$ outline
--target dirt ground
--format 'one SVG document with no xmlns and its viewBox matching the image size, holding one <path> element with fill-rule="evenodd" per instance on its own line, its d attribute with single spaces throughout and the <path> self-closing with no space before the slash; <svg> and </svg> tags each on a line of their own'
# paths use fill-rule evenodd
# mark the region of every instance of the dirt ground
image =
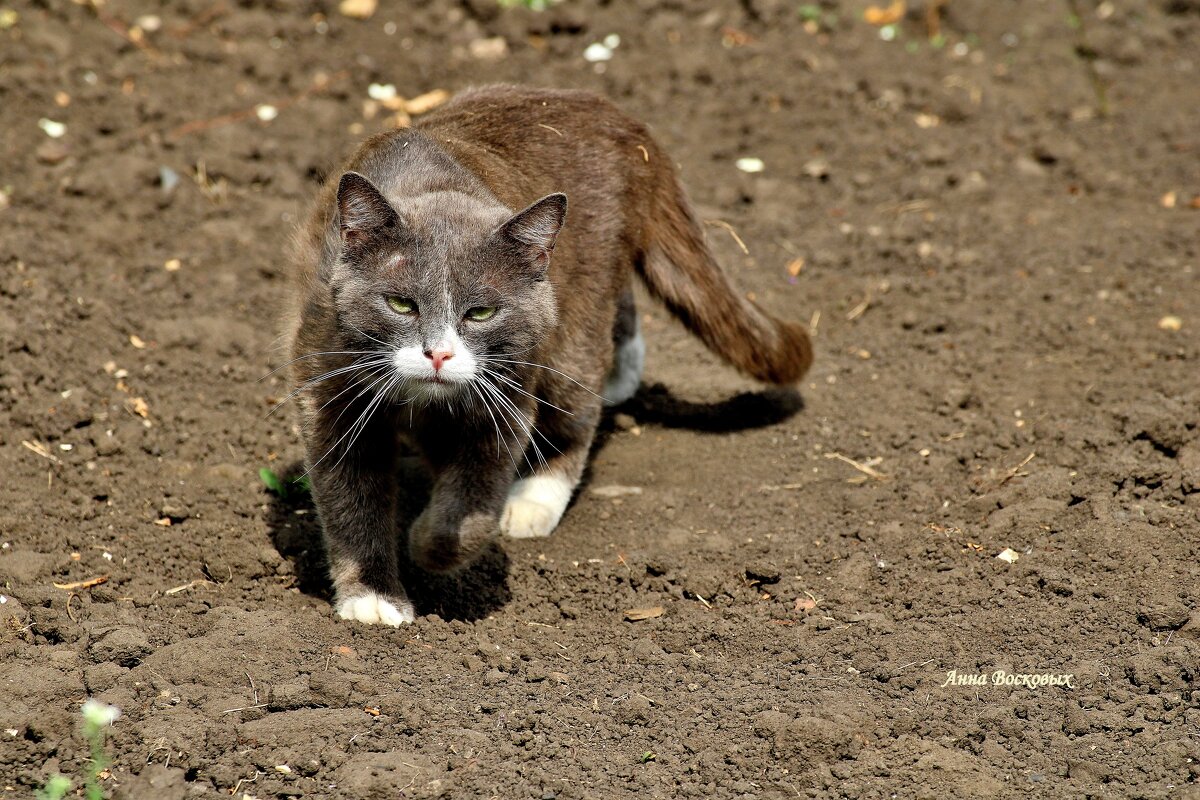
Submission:
<svg viewBox="0 0 1200 800">
<path fill-rule="evenodd" d="M 0 798 L 28 798 L 55 771 L 79 777 L 88 758 L 78 708 L 89 695 L 119 706 L 104 783 L 112 797 L 501 798 L 1083 797 L 1200 797 L 1200 605 L 1196 604 L 1200 550 L 1200 281 L 1200 6 L 1193 0 L 1088 3 L 951 1 L 933 43 L 922 8 L 891 28 L 866 22 L 862 2 L 567 0 L 540 13 L 479 0 L 384 4 L 366 21 L 342 16 L 334 2 L 0 2 Z M 643 303 L 649 351 L 644 390 L 608 422 L 585 487 L 551 540 L 501 543 L 459 580 L 407 576 L 421 618 L 400 631 L 348 624 L 331 615 L 314 511 L 303 498 L 275 499 L 257 478 L 260 466 L 295 475 L 303 454 L 284 394 L 275 315 L 288 291 L 287 239 L 318 185 L 365 135 L 395 124 L 396 112 L 367 102 L 371 83 L 393 84 L 402 98 L 496 80 L 601 90 L 650 124 L 677 161 L 717 251 L 739 285 L 777 313 L 812 324 L 818 357 L 799 394 L 761 391 L 715 361 L 659 308 Z M 1071 676 L 1069 685 L 992 685 L 996 673 Z M 583 58 L 609 35 L 610 61 Z M 662 616 L 629 622 L 626 611 L 655 608 Z M 946 685 L 950 670 L 984 685 Z"/>
</svg>

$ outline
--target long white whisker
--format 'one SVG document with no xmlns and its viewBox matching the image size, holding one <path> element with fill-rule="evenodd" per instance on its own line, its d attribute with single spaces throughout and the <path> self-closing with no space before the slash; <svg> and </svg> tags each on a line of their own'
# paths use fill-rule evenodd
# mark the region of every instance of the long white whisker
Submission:
<svg viewBox="0 0 1200 800">
<path fill-rule="evenodd" d="M 308 380 L 290 392 L 283 398 L 266 414 L 269 418 L 276 410 L 302 392 L 314 385 L 339 375 L 356 371 L 361 369 L 365 370 L 387 365 L 391 361 L 390 356 L 372 360 L 366 360 L 358 359 L 350 365 L 345 365 Z"/>
<path fill-rule="evenodd" d="M 350 323 L 346 322 L 348 326 L 361 335 L 370 340 L 377 343 L 386 348 L 392 349 L 392 346 L 374 337 Z"/>
<path fill-rule="evenodd" d="M 532 440 L 529 436 L 528 428 L 523 423 L 519 410 L 514 410 L 507 398 L 495 387 L 481 379 L 478 385 L 490 395 L 497 403 L 496 408 L 515 440 L 520 441 L 521 437 L 518 437 L 509 420 L 510 414 L 522 429 L 528 440 L 522 454 L 525 461 L 531 472 L 535 471 L 534 467 L 528 456 L 528 447 Z M 540 461 L 544 464 L 544 460 L 540 460 L 540 453 L 537 453 Z M 535 453 L 537 452 L 536 444 L 534 445 Z"/>
<path fill-rule="evenodd" d="M 258 379 L 260 382 L 268 378 L 283 369 L 301 360 L 318 356 L 339 355 L 371 355 L 378 351 L 323 351 L 308 353 L 295 357 L 272 370 Z"/>
<path fill-rule="evenodd" d="M 534 400 L 570 416 L 574 416 L 573 412 L 568 411 L 523 389 L 518 382 L 499 373 L 482 366 L 478 368 L 486 374 L 496 379 L 501 381 L 514 390 Z"/>
<path fill-rule="evenodd" d="M 333 466 L 336 467 L 352 449 L 355 443 L 370 422 L 370 418 L 387 399 L 390 391 L 400 380 L 399 376 L 393 375 L 380 391 L 378 391 L 372 401 L 356 423 L 357 430 L 346 445 L 341 456 Z"/>
<path fill-rule="evenodd" d="M 369 385 L 360 391 L 342 410 L 334 420 L 331 427 L 336 428 L 337 424 L 348 409 L 356 402 L 375 387 L 379 385 L 388 378 L 386 373 L 382 376 L 378 377 Z M 332 453 L 350 433 L 353 429 L 353 424 L 334 444 L 330 446 L 326 452 L 304 472 L 301 477 L 305 477 Z M 371 409 L 372 404 L 381 396 L 377 395 L 368 402 L 367 409 Z"/>
<path fill-rule="evenodd" d="M 487 360 L 492 362 L 528 366 L 547 370 L 560 376 L 570 381 L 594 396 L 598 398 L 603 399 L 601 395 L 598 394 L 581 382 L 573 377 L 554 368 L 544 365 L 531 362 L 516 360 L 509 360 L 491 357 Z"/>
<path fill-rule="evenodd" d="M 499 454 L 499 449 L 502 443 L 514 467 L 514 470 L 519 471 L 519 467 L 515 459 L 507 442 L 503 438 L 496 418 L 480 389 L 474 383 L 468 384 L 479 398 L 482 404 L 492 420 L 496 431 L 497 445 L 497 454 Z"/>
<path fill-rule="evenodd" d="M 543 442 L 544 442 L 553 450 L 560 455 L 562 455 L 561 450 L 552 442 L 537 428 L 536 424 L 532 424 L 526 428 L 526 429 L 530 436 L 531 441 L 538 453 L 539 457 L 541 456 L 540 449 L 538 449 L 536 442 L 533 441 L 535 437 L 540 436 Z M 500 393 L 501 398 L 515 409 L 516 407 L 508 397 L 504 396 L 502 392 Z M 561 411 L 563 409 L 557 409 Z M 563 411 L 565 413 L 571 413 Z M 544 459 L 542 459 L 544 465 Z"/>
<path fill-rule="evenodd" d="M 489 386 L 500 403 L 508 408 L 529 438 L 529 444 L 533 449 L 535 455 L 543 468 L 548 469 L 548 465 L 545 458 L 536 441 L 536 437 L 540 436 L 545 443 L 553 450 L 561 456 L 561 451 L 542 433 L 537 429 L 536 425 L 532 420 L 528 421 L 514 402 L 497 387 Z"/>
<path fill-rule="evenodd" d="M 353 377 L 342 390 L 325 402 L 317 411 L 323 410 L 347 392 L 356 387 L 361 386 L 364 381 L 380 377 L 377 368 L 373 367 L 366 371 L 365 375 Z M 368 369 L 364 366 L 364 370 Z"/>
</svg>

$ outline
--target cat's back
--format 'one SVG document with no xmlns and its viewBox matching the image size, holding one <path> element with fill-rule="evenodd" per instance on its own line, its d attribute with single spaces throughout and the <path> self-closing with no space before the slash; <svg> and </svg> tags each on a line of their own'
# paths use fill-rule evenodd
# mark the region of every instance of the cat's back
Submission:
<svg viewBox="0 0 1200 800">
<path fill-rule="evenodd" d="M 585 147 L 601 140 L 621 141 L 647 135 L 645 127 L 603 96 L 589 91 L 568 89 L 549 89 L 514 85 L 498 84 L 468 89 L 455 96 L 449 103 L 421 120 L 415 127 L 436 137 L 440 133 L 459 136 L 498 148 L 537 147 L 545 134 L 563 140 L 556 143 L 559 147 Z"/>
</svg>

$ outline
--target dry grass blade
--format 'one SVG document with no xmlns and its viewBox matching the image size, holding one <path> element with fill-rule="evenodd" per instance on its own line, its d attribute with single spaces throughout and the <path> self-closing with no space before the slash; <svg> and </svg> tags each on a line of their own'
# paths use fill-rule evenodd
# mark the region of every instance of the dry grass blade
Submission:
<svg viewBox="0 0 1200 800">
<path fill-rule="evenodd" d="M 746 245 L 733 227 L 733 226 L 726 222 L 721 220 L 705 220 L 705 225 L 712 225 L 720 227 L 726 230 L 731 236 L 745 255 L 751 255 Z"/>
<path fill-rule="evenodd" d="M 996 488 L 1002 487 L 1010 480 L 1017 477 L 1024 477 L 1028 475 L 1028 472 L 1022 472 L 1021 470 L 1036 457 L 1036 452 L 1032 452 L 1027 456 L 1018 464 L 1007 471 L 1000 479 Z"/>
<path fill-rule="evenodd" d="M 20 443 L 27 449 L 42 457 L 57 463 L 61 463 L 59 459 L 49 451 L 47 447 L 39 442 L 24 440 Z"/>
<path fill-rule="evenodd" d="M 216 586 L 214 582 L 204 579 L 196 579 L 186 584 L 174 587 L 165 591 L 164 594 L 168 596 L 177 594 L 195 587 L 203 585 Z"/>
<path fill-rule="evenodd" d="M 655 607 L 629 609 L 624 612 L 624 616 L 627 621 L 637 621 L 660 617 L 665 613 L 665 609 L 659 605 Z"/>
<path fill-rule="evenodd" d="M 834 452 L 824 454 L 827 459 L 837 459 L 851 466 L 865 475 L 876 480 L 885 481 L 889 479 L 889 476 L 874 469 L 871 464 L 856 461 L 840 453 Z"/>
<path fill-rule="evenodd" d="M 853 321 L 863 315 L 869 307 L 873 298 L 872 290 L 868 288 L 865 298 L 857 305 L 848 312 L 846 316 L 846 321 Z"/>
<path fill-rule="evenodd" d="M 58 583 L 53 584 L 54 587 L 62 590 L 70 590 L 90 588 L 105 583 L 109 580 L 109 575 L 104 575 L 98 577 L 76 582 L 62 584 Z"/>
</svg>

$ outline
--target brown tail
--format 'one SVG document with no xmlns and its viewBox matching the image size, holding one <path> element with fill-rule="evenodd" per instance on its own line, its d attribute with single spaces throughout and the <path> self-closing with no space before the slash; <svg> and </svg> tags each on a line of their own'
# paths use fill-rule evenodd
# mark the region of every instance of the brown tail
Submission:
<svg viewBox="0 0 1200 800">
<path fill-rule="evenodd" d="M 812 362 L 812 347 L 806 331 L 797 324 L 776 319 L 738 292 L 716 262 L 704 241 L 702 229 L 693 214 L 681 187 L 673 174 L 667 174 L 656 193 L 649 247 L 638 269 L 651 292 L 660 301 L 715 353 L 742 372 L 760 381 L 778 384 L 794 383 L 805 374 Z"/>
</svg>

